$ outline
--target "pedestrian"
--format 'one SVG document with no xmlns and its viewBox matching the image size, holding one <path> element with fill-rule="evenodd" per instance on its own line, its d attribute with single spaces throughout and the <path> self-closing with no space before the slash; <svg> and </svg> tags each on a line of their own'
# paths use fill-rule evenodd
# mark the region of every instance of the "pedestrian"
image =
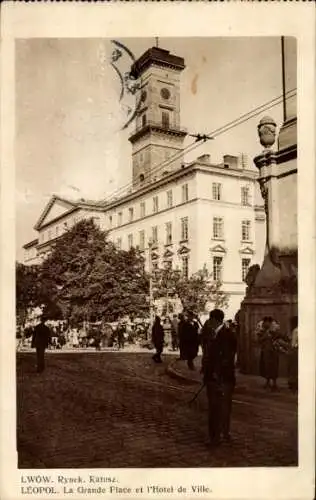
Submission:
<svg viewBox="0 0 316 500">
<path fill-rule="evenodd" d="M 184 322 L 182 334 L 183 336 L 183 357 L 187 362 L 188 368 L 191 370 L 195 370 L 194 361 L 198 353 L 199 343 L 199 329 L 198 324 L 196 320 L 192 311 L 188 311 L 186 318 Z"/>
<path fill-rule="evenodd" d="M 278 338 L 278 325 L 271 316 L 267 316 L 257 325 L 257 336 L 261 349 L 260 355 L 259 370 L 260 374 L 265 380 L 264 388 L 270 388 L 274 391 L 277 390 L 277 381 L 279 369 L 279 350 L 276 342 Z M 270 383 L 272 380 L 272 386 Z"/>
<path fill-rule="evenodd" d="M 53 349 L 57 349 L 58 339 L 57 330 L 55 326 L 52 327 L 52 328 L 51 345 Z"/>
<path fill-rule="evenodd" d="M 94 337 L 94 346 L 97 352 L 101 350 L 101 333 L 100 328 L 97 324 L 97 326 Z"/>
<path fill-rule="evenodd" d="M 210 312 L 209 318 L 202 327 L 202 366 L 203 380 L 207 390 L 208 404 L 208 421 L 210 445 L 215 446 L 219 445 L 222 437 L 227 442 L 231 442 L 230 426 L 232 403 L 232 398 L 235 385 L 235 354 L 237 350 L 237 344 L 236 337 L 233 330 L 227 327 L 224 323 L 224 312 L 219 309 L 215 309 Z"/>
<path fill-rule="evenodd" d="M 45 368 L 45 351 L 51 341 L 51 334 L 50 330 L 46 324 L 47 319 L 45 315 L 42 315 L 39 324 L 35 326 L 32 339 L 32 347 L 36 349 L 37 371 L 38 373 L 42 373 Z"/>
<path fill-rule="evenodd" d="M 79 346 L 82 348 L 86 347 L 86 332 L 84 326 L 82 325 L 79 331 L 79 336 L 78 334 L 79 340 Z"/>
<path fill-rule="evenodd" d="M 179 360 L 183 360 L 185 359 L 184 350 L 184 327 L 186 319 L 186 317 L 184 313 L 178 315 L 178 331 L 179 347 L 180 353 Z"/>
<path fill-rule="evenodd" d="M 73 348 L 77 348 L 79 347 L 79 343 L 78 332 L 77 328 L 73 328 L 72 333 L 72 342 Z"/>
<path fill-rule="evenodd" d="M 117 340 L 117 346 L 119 351 L 122 347 L 122 349 L 124 348 L 125 338 L 125 334 L 126 328 L 124 324 L 120 322 L 119 321 L 117 328 L 116 334 Z"/>
<path fill-rule="evenodd" d="M 288 357 L 288 386 L 290 390 L 295 394 L 298 390 L 298 318 L 299 317 L 295 316 L 291 318 L 291 342 Z"/>
<path fill-rule="evenodd" d="M 171 337 L 172 349 L 173 351 L 177 350 L 179 346 L 178 333 L 178 324 L 179 322 L 176 314 L 174 314 L 172 320 L 170 321 L 171 325 Z"/>
<path fill-rule="evenodd" d="M 156 352 L 152 358 L 155 362 L 160 363 L 162 362 L 161 358 L 162 350 L 163 352 L 164 338 L 164 330 L 161 324 L 160 316 L 156 316 L 155 319 L 152 329 L 152 342 L 156 350 Z"/>
</svg>

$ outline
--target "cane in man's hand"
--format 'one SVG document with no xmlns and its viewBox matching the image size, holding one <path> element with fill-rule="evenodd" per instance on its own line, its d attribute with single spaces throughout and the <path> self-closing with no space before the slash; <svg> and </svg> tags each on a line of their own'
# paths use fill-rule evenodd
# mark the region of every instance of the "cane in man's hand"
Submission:
<svg viewBox="0 0 316 500">
<path fill-rule="evenodd" d="M 206 384 L 204 381 L 201 386 L 198 391 L 197 391 L 193 397 L 188 403 L 190 405 L 195 401 L 204 388 Z"/>
</svg>

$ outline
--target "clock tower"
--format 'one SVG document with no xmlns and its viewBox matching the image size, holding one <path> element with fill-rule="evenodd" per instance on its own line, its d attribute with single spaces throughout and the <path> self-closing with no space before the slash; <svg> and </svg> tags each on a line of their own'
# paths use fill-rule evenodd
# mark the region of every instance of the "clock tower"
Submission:
<svg viewBox="0 0 316 500">
<path fill-rule="evenodd" d="M 183 141 L 187 133 L 180 129 L 180 74 L 185 67 L 183 58 L 173 55 L 169 51 L 154 47 L 145 52 L 132 66 L 131 73 L 139 82 L 136 98 L 138 105 L 136 119 L 136 129 L 129 139 L 132 145 L 133 181 L 133 186 L 138 187 L 159 177 L 165 172 L 169 172 L 180 169 L 183 158 Z M 171 163 L 167 159 L 179 152 L 179 157 Z M 165 161 L 165 166 L 161 165 Z"/>
</svg>

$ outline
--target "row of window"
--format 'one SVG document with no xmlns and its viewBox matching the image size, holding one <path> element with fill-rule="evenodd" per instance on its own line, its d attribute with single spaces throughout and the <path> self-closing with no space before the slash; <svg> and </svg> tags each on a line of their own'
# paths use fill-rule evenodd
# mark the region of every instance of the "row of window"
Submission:
<svg viewBox="0 0 316 500">
<path fill-rule="evenodd" d="M 241 205 L 246 206 L 252 205 L 251 204 L 250 188 L 247 186 L 242 186 L 241 189 Z M 219 201 L 223 199 L 222 194 L 222 184 L 220 183 L 214 183 L 216 182 L 212 183 L 212 196 L 213 200 L 218 201 Z"/>
<path fill-rule="evenodd" d="M 158 194 L 152 198 L 152 206 L 151 213 L 155 214 L 159 212 L 159 199 Z M 186 203 L 189 199 L 189 194 L 188 183 L 182 185 L 182 203 Z M 166 202 L 167 208 L 173 208 L 173 191 L 169 189 L 166 193 Z M 139 210 L 140 218 L 146 217 L 148 207 L 146 207 L 146 202 L 140 202 Z M 128 209 L 128 222 L 134 221 L 135 217 L 135 211 L 133 206 Z M 117 226 L 121 226 L 123 223 L 123 213 L 122 211 L 117 214 Z M 109 217 L 109 224 L 110 228 L 113 227 L 113 217 L 111 214 Z"/>
<path fill-rule="evenodd" d="M 139 230 L 139 236 L 137 244 L 134 240 L 134 236 L 132 233 L 128 234 L 128 249 L 138 245 L 140 250 L 145 250 L 145 230 Z M 184 217 L 180 219 L 181 228 L 181 232 L 180 241 L 187 241 L 189 237 L 189 228 L 188 217 Z M 173 229 L 172 222 L 165 222 L 165 244 L 169 245 L 173 243 Z M 158 226 L 153 226 L 151 229 L 151 237 L 150 239 L 153 246 L 158 245 L 159 238 L 158 231 Z M 122 238 L 118 238 L 116 241 L 118 248 L 122 248 Z"/>
<path fill-rule="evenodd" d="M 58 226 L 58 224 L 52 228 L 46 230 L 41 232 L 39 238 L 39 243 L 44 243 L 46 240 L 47 242 L 53 239 L 57 238 L 60 236 L 74 225 L 78 223 L 82 218 L 82 216 L 76 216 L 71 219 L 66 220 L 68 221 L 61 222 Z M 100 227 L 100 217 L 93 216 L 92 218 L 95 224 L 99 227 Z"/>
<path fill-rule="evenodd" d="M 245 186 L 241 188 L 241 204 L 245 206 L 250 206 L 250 188 Z M 222 198 L 222 184 L 218 183 L 212 183 L 212 192 L 213 200 L 220 201 Z M 169 189 L 166 193 L 166 207 L 171 209 L 174 205 L 173 194 L 173 190 Z M 159 212 L 159 199 L 158 194 L 152 198 L 152 205 L 151 212 L 148 212 L 154 214 Z M 182 185 L 182 197 L 181 199 L 182 203 L 186 203 L 189 199 L 189 190 L 187 182 L 186 184 Z M 140 203 L 139 210 L 139 217 L 142 218 L 146 216 L 148 207 L 146 207 L 146 202 L 144 201 Z M 128 209 L 128 222 L 133 222 L 135 218 L 135 211 L 133 206 Z M 122 211 L 117 214 L 117 226 L 121 226 L 123 223 L 123 213 Z M 109 224 L 110 228 L 113 227 L 113 217 L 111 214 L 109 217 Z"/>
<path fill-rule="evenodd" d="M 71 227 L 72 223 L 72 221 L 69 220 L 62 223 L 61 224 L 40 233 L 40 243 L 44 243 L 45 241 L 49 241 L 56 238 L 60 236 Z M 74 224 L 78 222 L 76 218 L 73 221 L 73 225 Z"/>
<path fill-rule="evenodd" d="M 224 219 L 221 217 L 214 217 L 213 220 L 213 238 L 216 239 L 224 239 Z M 249 220 L 242 220 L 241 225 L 241 241 L 246 242 L 251 240 L 251 221 Z"/>
<path fill-rule="evenodd" d="M 185 255 L 181 257 L 181 266 L 182 274 L 186 280 L 189 278 L 189 255 Z M 164 261 L 164 268 L 167 269 L 171 270 L 173 268 L 173 264 L 172 259 L 168 259 Z M 158 269 L 158 262 L 159 261 L 151 259 L 151 268 L 153 272 L 157 269 Z"/>
<path fill-rule="evenodd" d="M 216 281 L 223 281 L 223 257 L 218 256 L 214 256 L 213 259 L 213 279 Z M 242 258 L 241 265 L 241 273 L 242 281 L 244 281 L 247 275 L 250 266 L 251 260 L 250 258 Z"/>
<path fill-rule="evenodd" d="M 213 239 L 224 239 L 224 219 L 219 217 L 213 217 Z M 138 245 L 140 250 L 145 250 L 145 230 L 140 230 L 139 235 L 138 242 L 134 242 L 134 236 L 132 233 L 128 234 L 128 249 Z M 243 220 L 241 224 L 241 240 L 244 242 L 249 242 L 251 237 L 251 221 L 247 220 Z M 181 228 L 180 237 L 180 241 L 187 241 L 189 238 L 189 221 L 187 216 L 180 219 Z M 172 222 L 169 221 L 165 223 L 165 245 L 169 245 L 173 243 L 173 227 Z M 151 234 L 150 238 L 152 245 L 158 245 L 159 237 L 158 230 L 159 230 L 158 226 L 153 226 L 151 229 Z M 120 249 L 122 245 L 122 238 L 117 238 L 117 245 Z"/>
<path fill-rule="evenodd" d="M 212 265 L 212 276 L 215 281 L 223 281 L 223 257 L 217 256 L 213 256 Z M 241 263 L 241 275 L 242 281 L 245 281 L 251 262 L 251 258 L 242 258 Z M 185 278 L 189 277 L 189 255 L 185 255 L 181 257 L 182 273 Z M 172 269 L 172 263 L 173 265 L 172 258 L 164 261 L 164 267 L 167 269 Z M 153 270 L 158 269 L 158 264 L 157 260 L 153 260 L 151 264 Z"/>
</svg>

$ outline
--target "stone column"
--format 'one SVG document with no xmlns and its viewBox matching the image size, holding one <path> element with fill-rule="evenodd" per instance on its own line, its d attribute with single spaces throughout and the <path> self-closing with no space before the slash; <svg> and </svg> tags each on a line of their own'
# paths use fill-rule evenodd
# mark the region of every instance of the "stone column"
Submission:
<svg viewBox="0 0 316 500">
<path fill-rule="evenodd" d="M 246 295 L 241 307 L 240 316 L 241 327 L 240 340 L 240 362 L 242 371 L 246 373 L 256 373 L 258 369 L 259 348 L 254 335 L 257 323 L 265 316 L 272 316 L 279 324 L 283 332 L 290 334 L 290 320 L 292 316 L 297 314 L 297 225 L 296 221 L 297 209 L 296 191 L 297 173 L 296 118 L 284 123 L 280 132 L 282 139 L 279 143 L 282 147 L 276 151 L 272 149 L 276 139 L 276 122 L 269 117 L 265 117 L 259 122 L 258 129 L 260 142 L 264 149 L 258 156 L 254 158 L 254 162 L 259 171 L 259 183 L 264 202 L 266 217 L 267 230 L 266 249 L 264 261 L 260 269 L 248 276 Z M 283 142 L 284 134 L 284 128 L 286 128 L 287 142 Z"/>
</svg>

